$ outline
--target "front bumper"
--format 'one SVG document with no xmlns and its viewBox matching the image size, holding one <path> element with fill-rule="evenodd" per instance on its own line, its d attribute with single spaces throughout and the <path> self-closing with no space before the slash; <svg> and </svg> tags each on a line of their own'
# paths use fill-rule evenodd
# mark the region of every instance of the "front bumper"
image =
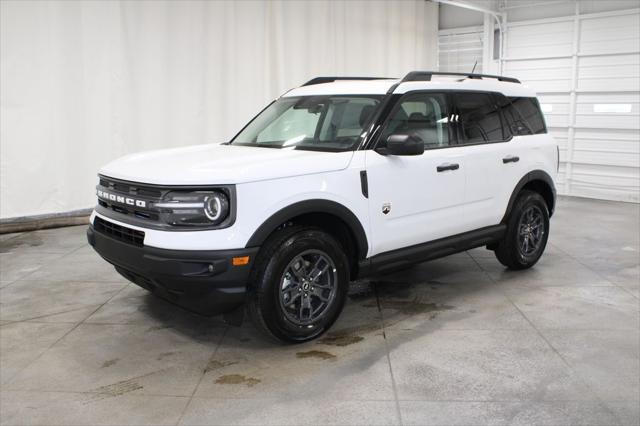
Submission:
<svg viewBox="0 0 640 426">
<path fill-rule="evenodd" d="M 91 224 L 87 231 L 87 238 L 90 244 L 105 260 L 114 265 L 119 273 L 132 282 L 173 303 L 195 312 L 206 315 L 213 315 L 230 311 L 241 305 L 245 299 L 246 287 L 253 262 L 259 248 L 248 248 L 233 250 L 195 251 L 162 249 L 146 246 L 139 247 L 118 240 L 96 231 Z M 248 265 L 232 266 L 232 257 L 251 256 Z"/>
</svg>

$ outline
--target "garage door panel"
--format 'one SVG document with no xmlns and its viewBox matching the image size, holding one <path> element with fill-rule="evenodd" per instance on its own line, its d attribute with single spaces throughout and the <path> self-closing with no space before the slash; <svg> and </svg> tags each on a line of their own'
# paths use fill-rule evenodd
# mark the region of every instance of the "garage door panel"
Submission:
<svg viewBox="0 0 640 426">
<path fill-rule="evenodd" d="M 483 58 L 482 29 L 468 30 L 461 29 L 462 33 L 452 33 L 448 31 L 441 31 L 439 34 L 439 43 L 438 68 L 441 71 L 454 72 L 470 72 L 476 63 L 475 72 L 482 72 L 483 68 L 482 64 Z"/>
<path fill-rule="evenodd" d="M 566 165 L 562 163 L 561 163 L 559 167 L 557 176 L 556 181 L 557 187 L 560 188 L 565 185 L 566 175 Z"/>
<path fill-rule="evenodd" d="M 558 180 L 559 191 L 574 195 L 632 201 L 638 201 L 639 150 L 640 102 L 640 56 L 636 53 L 640 48 L 640 17 L 636 10 L 618 16 L 580 17 L 579 47 L 574 53 L 570 44 L 573 39 L 574 20 L 544 24 L 538 21 L 528 24 L 523 22 L 510 26 L 508 35 L 509 49 L 504 69 L 537 91 L 549 130 L 559 144 L 561 165 Z M 570 54 L 578 54 L 575 87 L 575 105 L 571 99 L 573 67 L 572 58 L 536 60 L 534 56 Z M 575 110 L 575 131 L 569 132 L 571 121 Z"/>
<path fill-rule="evenodd" d="M 600 149 L 588 150 L 580 148 L 581 144 L 580 141 L 576 141 L 576 147 L 574 148 L 573 159 L 573 163 L 588 164 L 600 166 L 603 165 L 617 167 L 637 167 L 638 163 L 632 154 L 624 153 L 619 153 L 607 151 Z"/>
<path fill-rule="evenodd" d="M 640 41 L 634 35 L 633 37 L 623 38 L 618 38 L 614 40 L 606 40 L 606 39 L 590 41 L 591 42 L 582 41 L 580 45 L 580 54 L 604 54 L 634 52 L 640 50 Z"/>
<path fill-rule="evenodd" d="M 635 78 L 617 78 L 608 82 L 606 90 L 613 91 L 628 91 L 626 90 L 636 91 L 640 90 L 640 82 Z M 603 91 L 603 80 L 583 79 L 578 82 L 578 89 L 584 91 L 592 91 L 594 92 Z"/>
<path fill-rule="evenodd" d="M 570 79 L 542 80 L 527 80 L 523 78 L 518 78 L 538 93 L 558 93 L 570 91 L 571 83 Z M 517 74 L 515 75 L 518 79 Z"/>
<path fill-rule="evenodd" d="M 508 62 L 505 67 L 505 74 L 519 79 L 524 82 L 538 92 L 564 92 L 568 91 L 571 83 L 571 61 L 566 58 L 562 59 L 554 59 L 541 61 L 533 60 Z"/>
<path fill-rule="evenodd" d="M 554 22 L 552 23 L 540 23 L 531 25 L 515 26 L 511 26 L 508 33 L 507 44 L 505 51 L 508 58 L 516 58 L 536 56 L 548 56 L 551 48 L 554 55 L 569 55 L 571 51 L 573 37 L 571 26 L 564 22 Z"/>
<path fill-rule="evenodd" d="M 640 57 L 636 54 L 615 54 L 617 55 L 595 56 L 586 56 L 580 58 L 580 66 L 579 71 L 589 70 L 592 68 L 601 68 L 603 67 L 608 70 L 598 76 L 605 77 L 610 75 L 614 75 L 620 72 L 621 68 L 628 65 L 640 65 Z"/>
<path fill-rule="evenodd" d="M 550 113 L 545 113 L 544 115 L 546 123 L 548 127 L 566 127 L 569 125 L 568 121 L 568 117 L 566 114 Z"/>
<path fill-rule="evenodd" d="M 586 59 L 594 59 L 592 58 L 581 58 L 578 71 L 578 78 L 585 79 L 598 79 L 605 80 L 609 79 L 613 76 L 624 78 L 634 78 L 640 74 L 640 64 L 636 63 L 625 63 L 625 61 L 615 61 L 616 56 L 610 56 L 606 59 L 601 57 L 597 58 L 603 63 L 600 64 L 588 65 Z M 607 59 L 614 61 L 616 63 L 610 63 Z M 622 56 L 630 56 L 628 55 L 619 55 Z"/>
<path fill-rule="evenodd" d="M 602 93 L 582 93 L 578 94 L 577 101 L 578 104 L 599 104 L 612 103 L 635 104 L 640 103 L 639 92 L 614 92 L 603 90 Z"/>
<path fill-rule="evenodd" d="M 640 201 L 638 193 L 640 189 L 638 168 L 632 167 L 622 167 L 574 163 L 571 177 L 572 195 L 582 196 L 596 198 L 619 200 L 636 202 Z"/>
<path fill-rule="evenodd" d="M 596 94 L 581 94 L 577 96 L 576 115 L 576 126 L 580 127 L 595 128 L 604 128 L 613 130 L 618 129 L 627 129 L 636 130 L 640 128 L 640 103 L 639 94 L 625 93 L 612 94 L 608 93 L 600 93 Z"/>
<path fill-rule="evenodd" d="M 603 92 L 620 91 L 640 91 L 640 55 L 611 55 L 591 57 L 579 57 L 577 89 L 584 91 L 599 91 Z"/>
<path fill-rule="evenodd" d="M 538 92 L 538 96 L 542 111 L 548 128 L 563 128 L 566 133 L 566 128 L 569 124 L 569 110 L 570 106 L 569 101 L 569 97 L 565 95 L 550 95 Z"/>
<path fill-rule="evenodd" d="M 535 70 L 562 70 L 567 73 L 567 77 L 570 73 L 572 64 L 571 59 L 567 58 L 554 58 L 552 59 L 522 60 L 505 63 L 505 70 L 512 72 Z"/>
<path fill-rule="evenodd" d="M 639 8 L 621 11 L 512 23 L 508 24 L 504 58 L 502 60 L 502 74 L 517 78 L 537 92 L 549 132 L 558 143 L 560 155 L 558 182 L 559 193 L 607 199 L 639 202 L 640 180 L 640 14 Z M 578 2 L 578 9 L 585 8 Z"/>
<path fill-rule="evenodd" d="M 575 141 L 576 149 L 593 150 L 607 151 L 624 155 L 629 161 L 622 161 L 627 165 L 637 165 L 640 160 L 640 131 L 636 130 L 613 130 L 589 129 L 582 128 L 576 129 L 575 136 Z"/>
<path fill-rule="evenodd" d="M 575 123 L 576 127 L 591 128 L 601 128 L 605 127 L 613 130 L 616 129 L 638 129 L 638 122 L 637 117 L 629 116 L 607 116 L 595 114 L 576 114 L 576 121 Z"/>
<path fill-rule="evenodd" d="M 580 41 L 579 50 L 580 54 L 609 54 L 619 52 L 636 52 L 640 50 L 640 27 L 637 22 L 638 18 L 638 13 L 631 13 L 631 14 L 619 16 L 609 16 L 597 18 L 585 19 L 582 22 L 580 28 Z"/>
</svg>

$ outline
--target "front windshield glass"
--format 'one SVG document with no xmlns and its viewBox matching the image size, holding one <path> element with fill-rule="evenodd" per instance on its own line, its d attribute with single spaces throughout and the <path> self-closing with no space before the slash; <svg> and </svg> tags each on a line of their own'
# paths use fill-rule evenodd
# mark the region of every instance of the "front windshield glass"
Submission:
<svg viewBox="0 0 640 426">
<path fill-rule="evenodd" d="M 235 145 L 331 151 L 344 151 L 354 149 L 357 145 L 364 127 L 372 117 L 381 100 L 382 96 L 335 96 L 284 97 L 277 100 L 264 110 L 235 137 L 231 143 Z"/>
</svg>

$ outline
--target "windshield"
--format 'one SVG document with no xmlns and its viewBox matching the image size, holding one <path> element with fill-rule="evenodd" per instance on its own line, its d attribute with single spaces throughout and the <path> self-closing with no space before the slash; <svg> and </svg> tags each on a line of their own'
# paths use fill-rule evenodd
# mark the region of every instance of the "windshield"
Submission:
<svg viewBox="0 0 640 426">
<path fill-rule="evenodd" d="M 284 97 L 275 101 L 263 111 L 236 136 L 231 143 L 235 145 L 331 151 L 341 151 L 352 150 L 357 146 L 364 126 L 368 123 L 381 100 L 382 96 L 335 96 Z"/>
</svg>

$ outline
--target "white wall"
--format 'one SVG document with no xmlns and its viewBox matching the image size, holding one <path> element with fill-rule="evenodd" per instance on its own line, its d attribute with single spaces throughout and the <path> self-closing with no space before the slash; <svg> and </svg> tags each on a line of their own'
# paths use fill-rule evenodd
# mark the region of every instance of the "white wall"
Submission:
<svg viewBox="0 0 640 426">
<path fill-rule="evenodd" d="M 401 76 L 410 70 L 435 68 L 437 45 L 437 5 L 423 1 L 269 1 L 215 2 L 33 1 L 0 1 L 0 165 L 0 218 L 63 212 L 93 206 L 96 172 L 101 165 L 126 153 L 157 148 L 225 141 L 268 102 L 286 90 L 318 75 L 354 75 Z"/>
</svg>

